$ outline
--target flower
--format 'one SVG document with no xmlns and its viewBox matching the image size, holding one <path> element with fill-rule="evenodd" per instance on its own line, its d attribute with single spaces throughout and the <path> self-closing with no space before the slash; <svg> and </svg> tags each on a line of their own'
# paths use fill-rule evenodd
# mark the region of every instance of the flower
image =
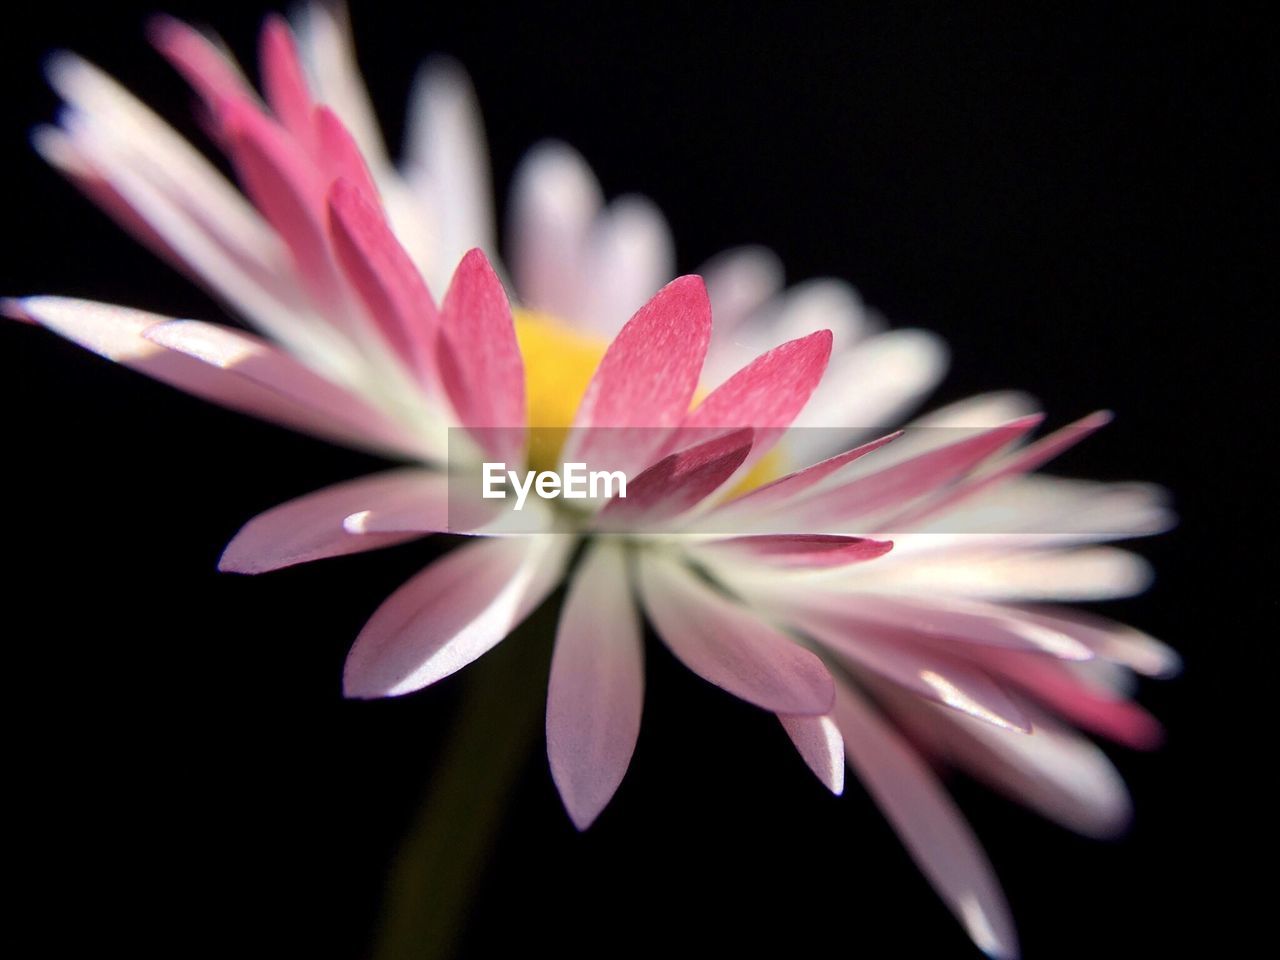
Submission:
<svg viewBox="0 0 1280 960">
<path fill-rule="evenodd" d="M 1147 486 L 1054 480 L 1033 471 L 1108 421 L 1096 413 L 1032 443 L 1025 440 L 1041 419 L 1020 395 L 993 394 L 937 411 L 898 433 L 860 441 L 859 429 L 905 407 L 938 375 L 942 353 L 931 335 L 905 332 L 856 337 L 862 313 L 849 288 L 829 281 L 781 295 L 776 262 L 762 250 L 735 251 L 696 275 L 670 281 L 670 242 L 657 210 L 638 198 L 604 206 L 583 162 L 564 146 L 541 147 L 518 178 L 512 263 L 516 312 L 495 268 L 482 143 L 462 75 L 447 67 L 421 85 L 420 130 L 408 165 L 398 173 L 379 144 L 340 16 L 319 6 L 307 11 L 299 45 L 283 20 L 269 19 L 261 36 L 265 105 L 216 45 L 177 21 L 157 20 L 154 41 L 201 94 L 209 130 L 235 166 L 244 194 L 143 105 L 90 65 L 66 54 L 51 62 L 51 79 L 68 103 L 58 126 L 36 131 L 40 152 L 157 253 L 194 276 L 267 336 L 62 297 L 8 301 L 5 311 L 193 394 L 324 438 L 382 453 L 408 464 L 302 496 L 252 519 L 227 546 L 220 567 L 249 574 L 449 531 L 473 536 L 392 593 L 361 631 L 347 660 L 344 687 L 350 697 L 398 696 L 432 684 L 487 652 L 565 581 L 548 693 L 547 746 L 554 781 L 575 824 L 584 830 L 608 804 L 628 768 L 642 714 L 644 618 L 683 664 L 718 687 L 777 715 L 803 759 L 826 786 L 839 794 L 848 761 L 977 945 L 994 956 L 1013 956 L 1017 938 L 989 862 L 923 756 L 963 767 L 1074 830 L 1108 836 L 1128 821 L 1128 794 L 1109 760 L 1072 726 L 1142 748 L 1159 740 L 1159 725 L 1126 697 L 1129 674 L 1167 675 L 1178 663 L 1169 648 L 1130 628 L 1042 603 L 1118 596 L 1142 590 L 1150 574 L 1139 558 L 1098 542 L 1159 531 L 1170 522 L 1159 492 Z M 572 457 L 628 473 L 629 493 L 573 512 L 532 501 L 528 526 L 482 508 L 443 469 L 471 471 L 484 459 L 544 467 Z M 743 365 L 743 345 L 764 348 Z"/>
</svg>

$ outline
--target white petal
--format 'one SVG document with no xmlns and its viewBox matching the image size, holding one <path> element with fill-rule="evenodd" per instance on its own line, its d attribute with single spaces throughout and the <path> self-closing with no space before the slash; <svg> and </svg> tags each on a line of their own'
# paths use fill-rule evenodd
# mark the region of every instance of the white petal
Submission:
<svg viewBox="0 0 1280 960">
<path fill-rule="evenodd" d="M 546 723 L 547 747 L 552 775 L 569 815 L 579 829 L 587 829 L 611 799 L 629 766 L 639 732 L 643 700 L 643 651 L 640 618 L 632 598 L 626 557 L 621 547 L 608 541 L 598 541 L 585 556 L 571 583 L 560 618 L 549 682 Z"/>
</svg>

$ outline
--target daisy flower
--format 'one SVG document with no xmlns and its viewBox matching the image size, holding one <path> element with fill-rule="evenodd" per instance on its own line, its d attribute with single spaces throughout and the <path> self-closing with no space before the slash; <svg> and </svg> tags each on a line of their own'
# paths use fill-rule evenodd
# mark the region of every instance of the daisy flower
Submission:
<svg viewBox="0 0 1280 960">
<path fill-rule="evenodd" d="M 1052 479 L 1033 471 L 1107 422 L 1097 413 L 1031 443 L 1041 418 L 1019 394 L 995 394 L 954 405 L 884 437 L 859 434 L 912 402 L 941 372 L 943 351 L 927 333 L 875 333 L 851 289 L 830 280 L 783 292 L 775 259 L 762 250 L 731 251 L 698 275 L 671 280 L 671 242 L 656 208 L 634 197 L 606 206 L 583 162 L 565 146 L 543 146 L 524 165 L 515 190 L 510 273 L 495 264 L 483 141 L 464 77 L 447 65 L 421 82 L 408 158 L 397 170 L 380 143 L 340 14 L 313 6 L 296 36 L 282 19 L 268 19 L 261 36 L 261 98 L 215 41 L 171 19 L 155 22 L 153 41 L 199 92 L 206 129 L 233 165 L 240 189 L 151 111 L 96 68 L 67 53 L 52 59 L 49 76 L 67 104 L 57 124 L 34 134 L 40 153 L 142 241 L 226 303 L 260 333 L 57 296 L 7 301 L 6 312 L 197 396 L 339 443 L 381 453 L 403 465 L 302 496 L 250 520 L 225 549 L 221 569 L 251 574 L 450 531 L 470 538 L 397 589 L 372 616 L 349 653 L 343 684 L 349 697 L 397 696 L 423 688 L 484 655 L 564 582 L 547 702 L 547 747 L 553 778 L 573 822 L 585 830 L 618 790 L 637 740 L 643 697 L 643 621 L 692 672 L 778 717 L 804 762 L 836 794 L 853 768 L 974 941 L 992 956 L 1014 956 L 1017 938 L 989 862 L 933 771 L 936 762 L 962 768 L 1080 833 L 1109 836 L 1126 824 L 1130 804 L 1119 774 L 1079 729 L 1142 748 L 1159 740 L 1159 725 L 1127 698 L 1131 674 L 1168 675 L 1177 656 L 1137 630 L 1047 603 L 1123 596 L 1144 589 L 1150 573 L 1137 556 L 1098 542 L 1158 532 L 1170 519 L 1155 488 Z M 574 460 L 626 474 L 627 493 L 572 506 L 533 498 L 522 517 L 484 503 L 473 482 L 481 463 L 542 470 Z"/>
</svg>

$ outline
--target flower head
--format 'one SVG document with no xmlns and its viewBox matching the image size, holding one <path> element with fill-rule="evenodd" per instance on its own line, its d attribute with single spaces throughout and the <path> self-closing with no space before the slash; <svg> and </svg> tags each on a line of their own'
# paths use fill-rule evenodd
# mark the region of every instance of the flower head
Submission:
<svg viewBox="0 0 1280 960">
<path fill-rule="evenodd" d="M 199 92 L 211 136 L 232 162 L 241 189 L 109 77 L 69 54 L 52 61 L 51 79 L 68 104 L 59 124 L 36 132 L 40 152 L 139 238 L 208 288 L 261 333 L 54 296 L 9 301 L 9 314 L 40 324 L 104 356 L 220 404 L 401 461 L 401 466 L 302 496 L 250 520 L 225 549 L 221 569 L 251 574 L 450 531 L 472 537 L 401 586 L 374 612 L 349 654 L 343 683 L 353 698 L 404 695 L 450 675 L 489 650 L 565 582 L 548 694 L 547 743 L 552 775 L 574 824 L 586 829 L 618 790 L 637 740 L 643 697 L 643 620 L 695 674 L 778 717 L 807 766 L 836 794 L 848 763 L 887 814 L 920 866 L 981 948 L 997 956 L 1017 951 L 1007 908 L 985 856 L 920 752 L 967 769 L 1076 831 L 1107 836 L 1128 820 L 1128 795 L 1109 761 L 1073 726 L 1142 748 L 1159 740 L 1157 723 L 1126 698 L 1121 673 L 1169 674 L 1177 657 L 1149 636 L 1045 603 L 1100 598 L 1141 591 L 1149 574 L 1136 556 L 1096 542 L 1155 532 L 1169 523 L 1158 490 L 1050 479 L 1033 471 L 1107 422 L 1099 413 L 1028 443 L 1041 418 L 1020 395 L 994 394 L 950 407 L 892 434 L 865 431 L 906 409 L 941 373 L 944 351 L 930 334 L 879 332 L 849 287 L 827 280 L 784 292 L 773 255 L 755 248 L 728 253 L 697 275 L 673 279 L 671 242 L 657 208 L 636 197 L 605 205 L 584 162 L 561 144 L 536 149 L 516 179 L 509 273 L 496 265 L 483 140 L 465 79 L 454 66 L 439 67 L 420 83 L 409 156 L 397 169 L 380 142 L 340 16 L 318 5 L 306 11 L 298 36 L 273 17 L 261 33 L 262 100 L 216 44 L 177 21 L 157 20 L 152 39 Z M 486 461 L 542 470 L 575 460 L 628 477 L 628 493 L 570 508 L 533 499 L 526 518 L 492 509 L 466 485 Z"/>
</svg>

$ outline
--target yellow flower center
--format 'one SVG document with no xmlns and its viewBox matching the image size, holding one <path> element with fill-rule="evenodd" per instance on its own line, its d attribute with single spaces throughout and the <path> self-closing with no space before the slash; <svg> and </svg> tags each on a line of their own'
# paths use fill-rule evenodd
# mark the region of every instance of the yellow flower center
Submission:
<svg viewBox="0 0 1280 960">
<path fill-rule="evenodd" d="M 513 312 L 518 343 L 524 361 L 527 416 L 531 431 L 528 455 L 528 468 L 539 470 L 555 470 L 558 466 L 558 455 L 585 391 L 609 344 L 606 338 L 573 330 L 551 316 L 517 307 Z M 739 495 L 784 474 L 784 456 L 776 447 L 755 464 L 731 492 Z M 694 401 L 698 402 L 707 392 L 700 389 Z"/>
</svg>

